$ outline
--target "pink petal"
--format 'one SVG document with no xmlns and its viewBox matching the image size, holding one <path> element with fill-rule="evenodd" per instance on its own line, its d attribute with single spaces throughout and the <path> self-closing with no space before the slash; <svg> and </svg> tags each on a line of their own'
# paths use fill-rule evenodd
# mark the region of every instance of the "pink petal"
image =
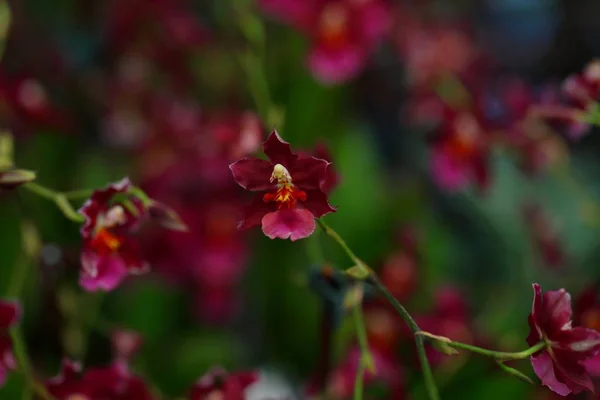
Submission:
<svg viewBox="0 0 600 400">
<path fill-rule="evenodd" d="M 592 376 L 596 377 L 600 376 L 600 354 L 597 355 L 582 362 L 588 374 L 592 375 Z"/>
<path fill-rule="evenodd" d="M 324 84 L 333 85 L 342 83 L 351 79 L 358 75 L 362 69 L 365 61 L 366 56 L 362 49 L 355 46 L 347 46 L 338 50 L 332 50 L 322 46 L 317 46 L 309 53 L 307 62 L 309 68 L 317 80 Z"/>
<path fill-rule="evenodd" d="M 139 242 L 137 240 L 127 237 L 123 239 L 118 255 L 124 264 L 126 269 L 129 274 L 140 275 L 147 272 L 150 268 L 148 263 L 143 259 L 142 250 Z"/>
<path fill-rule="evenodd" d="M 453 191 L 462 189 L 469 182 L 469 170 L 465 164 L 455 161 L 444 152 L 435 148 L 431 156 L 430 166 L 434 181 L 443 189 Z"/>
<path fill-rule="evenodd" d="M 119 257 L 114 255 L 106 256 L 102 256 L 89 252 L 83 252 L 81 259 L 82 267 L 80 275 L 80 284 L 86 291 L 96 291 L 101 290 L 108 291 L 112 290 L 119 285 L 123 279 L 127 276 L 127 269 L 124 261 Z"/>
<path fill-rule="evenodd" d="M 289 143 L 284 141 L 279 135 L 277 131 L 273 130 L 272 132 L 263 144 L 263 151 L 273 165 L 277 164 L 281 164 L 286 168 L 292 165 L 297 160 L 297 155 L 291 151 L 291 147 Z"/>
<path fill-rule="evenodd" d="M 282 209 L 265 215 L 262 220 L 262 229 L 265 235 L 272 239 L 278 238 L 285 239 L 289 238 L 293 241 L 311 236 L 315 229 L 315 222 L 313 214 L 310 211 L 302 209 Z"/>
<path fill-rule="evenodd" d="M 272 188 L 274 185 L 270 182 L 270 178 L 273 171 L 273 165 L 265 160 L 247 157 L 232 164 L 229 167 L 232 172 L 235 181 L 244 189 L 252 191 L 265 191 Z"/>
<path fill-rule="evenodd" d="M 21 316 L 21 309 L 20 304 L 16 301 L 0 300 L 0 329 L 6 329 L 10 327 L 19 321 Z"/>
<path fill-rule="evenodd" d="M 571 391 L 568 386 L 558 380 L 555 373 L 552 360 L 548 353 L 542 352 L 536 357 L 532 357 L 530 358 L 534 371 L 541 381 L 543 385 L 547 386 L 549 389 L 562 396 L 566 396 L 571 393 Z"/>
<path fill-rule="evenodd" d="M 309 190 L 311 191 L 306 191 L 307 197 L 306 201 L 302 203 L 304 207 L 308 210 L 313 214 L 315 218 L 319 218 L 331 212 L 336 212 L 337 210 L 328 203 L 327 196 L 326 194 L 319 190 Z"/>
</svg>

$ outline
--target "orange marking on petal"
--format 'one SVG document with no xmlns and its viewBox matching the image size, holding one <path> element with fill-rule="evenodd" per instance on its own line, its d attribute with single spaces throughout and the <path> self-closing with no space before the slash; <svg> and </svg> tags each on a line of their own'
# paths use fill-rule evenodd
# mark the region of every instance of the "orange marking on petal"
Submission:
<svg viewBox="0 0 600 400">
<path fill-rule="evenodd" d="M 347 42 L 348 28 L 348 10 L 343 6 L 339 4 L 332 4 L 325 7 L 321 14 L 319 30 L 320 36 L 326 46 L 332 48 L 338 48 L 343 46 Z"/>
<path fill-rule="evenodd" d="M 91 247 L 100 253 L 110 253 L 115 251 L 119 249 L 122 243 L 120 238 L 103 228 L 101 228 L 94 236 L 91 243 Z"/>
</svg>

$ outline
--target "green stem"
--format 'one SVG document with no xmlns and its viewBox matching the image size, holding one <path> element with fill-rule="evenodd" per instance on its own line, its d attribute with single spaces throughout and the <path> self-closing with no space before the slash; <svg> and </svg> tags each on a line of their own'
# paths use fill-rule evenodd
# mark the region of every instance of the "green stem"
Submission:
<svg viewBox="0 0 600 400">
<path fill-rule="evenodd" d="M 26 381 L 22 397 L 24 400 L 32 398 L 33 386 L 34 379 L 33 378 L 29 359 L 27 355 L 25 343 L 20 328 L 17 326 L 10 329 L 10 334 L 12 341 L 13 351 L 18 364 L 18 368 L 22 371 L 26 379 Z"/>
<path fill-rule="evenodd" d="M 525 350 L 518 352 L 503 352 L 485 349 L 475 346 L 459 342 L 450 341 L 448 342 L 444 341 L 444 344 L 453 348 L 465 350 L 485 356 L 491 357 L 499 361 L 516 360 L 523 359 L 528 357 L 543 349 L 546 345 L 543 341 Z M 435 339 L 428 335 L 429 338 Z"/>
<path fill-rule="evenodd" d="M 67 218 L 77 223 L 83 223 L 86 219 L 75 210 L 69 202 L 65 194 L 48 188 L 33 182 L 31 182 L 22 186 L 35 194 L 43 198 L 53 201 L 56 205 Z"/>
<path fill-rule="evenodd" d="M 363 400 L 363 380 L 365 369 L 374 370 L 375 368 L 371 354 L 369 349 L 365 325 L 362 310 L 362 304 L 358 303 L 353 308 L 357 337 L 361 353 L 356 375 L 354 389 L 354 400 Z"/>
<path fill-rule="evenodd" d="M 386 288 L 375 274 L 371 274 L 369 278 L 370 280 L 391 304 L 407 324 L 415 336 L 415 340 L 418 356 L 422 370 L 423 375 L 426 388 L 430 399 L 439 399 L 439 396 L 431 368 L 426 355 L 423 336 L 419 334 L 421 330 L 413 318 L 404 307 Z"/>
<path fill-rule="evenodd" d="M 371 272 L 367 265 L 361 260 L 356 255 L 349 247 L 346 243 L 337 232 L 330 227 L 321 219 L 317 219 L 317 222 L 324 231 L 329 236 L 337 242 L 342 248 L 353 262 L 362 269 L 369 274 L 371 274 Z"/>
<path fill-rule="evenodd" d="M 331 228 L 321 219 L 316 219 L 320 226 L 330 237 L 338 243 L 356 265 L 368 272 L 368 278 L 392 305 L 404 320 L 414 334 L 417 351 L 421 367 L 428 396 L 432 400 L 438 400 L 439 396 L 431 368 L 425 353 L 424 340 L 423 336 L 418 334 L 421 330 L 415 321 L 404 307 L 387 289 L 378 278 L 364 262 L 358 258 L 341 237 L 340 235 Z"/>
<path fill-rule="evenodd" d="M 365 363 L 361 356 L 361 360 L 359 361 L 354 388 L 354 397 L 353 395 L 354 400 L 363 400 L 363 378 L 365 371 Z"/>
<path fill-rule="evenodd" d="M 63 192 L 62 194 L 66 199 L 71 200 L 77 200 L 86 199 L 90 197 L 93 193 L 95 189 L 80 189 L 82 190 L 78 190 Z"/>
</svg>

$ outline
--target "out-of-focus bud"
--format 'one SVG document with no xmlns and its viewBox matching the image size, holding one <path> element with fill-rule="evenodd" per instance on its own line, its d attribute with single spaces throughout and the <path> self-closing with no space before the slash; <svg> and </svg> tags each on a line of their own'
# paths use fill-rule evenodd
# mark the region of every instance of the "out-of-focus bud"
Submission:
<svg viewBox="0 0 600 400">
<path fill-rule="evenodd" d="M 134 331 L 130 330 L 116 329 L 111 334 L 111 341 L 116 358 L 128 361 L 139 351 L 143 343 L 143 339 L 141 335 Z"/>
<path fill-rule="evenodd" d="M 157 223 L 163 227 L 171 230 L 185 232 L 189 231 L 188 227 L 183 221 L 176 211 L 171 208 L 163 203 L 156 201 L 152 200 L 148 207 L 149 214 L 151 220 Z"/>
<path fill-rule="evenodd" d="M 13 169 L 0 172 L 0 189 L 13 189 L 26 183 L 34 181 L 36 178 L 36 173 L 32 171 L 19 169 Z"/>
</svg>

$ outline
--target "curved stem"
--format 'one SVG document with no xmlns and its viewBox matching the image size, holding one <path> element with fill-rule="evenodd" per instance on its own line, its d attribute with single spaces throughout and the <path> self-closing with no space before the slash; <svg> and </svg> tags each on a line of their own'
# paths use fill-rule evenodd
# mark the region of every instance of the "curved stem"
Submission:
<svg viewBox="0 0 600 400">
<path fill-rule="evenodd" d="M 75 200 L 86 199 L 90 197 L 93 193 L 95 189 L 83 189 L 79 190 L 74 190 L 72 191 L 62 192 L 62 194 L 66 199 L 71 200 Z"/>
<path fill-rule="evenodd" d="M 475 346 L 459 342 L 452 341 L 448 342 L 444 342 L 444 344 L 450 347 L 465 350 L 485 356 L 491 357 L 497 360 L 502 361 L 523 359 L 528 357 L 543 349 L 546 345 L 543 341 L 530 348 L 519 352 L 503 352 L 485 349 Z M 435 340 L 436 339 L 429 336 L 427 336 Z"/>
<path fill-rule="evenodd" d="M 317 219 L 317 221 L 326 234 L 336 241 L 344 250 L 352 261 L 360 268 L 368 273 L 367 279 L 370 280 L 397 311 L 414 334 L 417 351 L 421 367 L 428 396 L 432 400 L 439 400 L 439 394 L 434 380 L 432 371 L 425 353 L 424 342 L 423 336 L 418 334 L 421 330 L 415 321 L 404 307 L 387 289 L 378 278 L 364 262 L 358 258 L 341 237 L 340 235 L 331 228 L 321 219 Z"/>
<path fill-rule="evenodd" d="M 67 197 L 62 193 L 48 188 L 33 182 L 31 182 L 22 186 L 33 193 L 43 198 L 53 201 L 56 205 L 67 218 L 77 223 L 83 223 L 86 219 L 75 210 L 69 202 Z"/>
</svg>

